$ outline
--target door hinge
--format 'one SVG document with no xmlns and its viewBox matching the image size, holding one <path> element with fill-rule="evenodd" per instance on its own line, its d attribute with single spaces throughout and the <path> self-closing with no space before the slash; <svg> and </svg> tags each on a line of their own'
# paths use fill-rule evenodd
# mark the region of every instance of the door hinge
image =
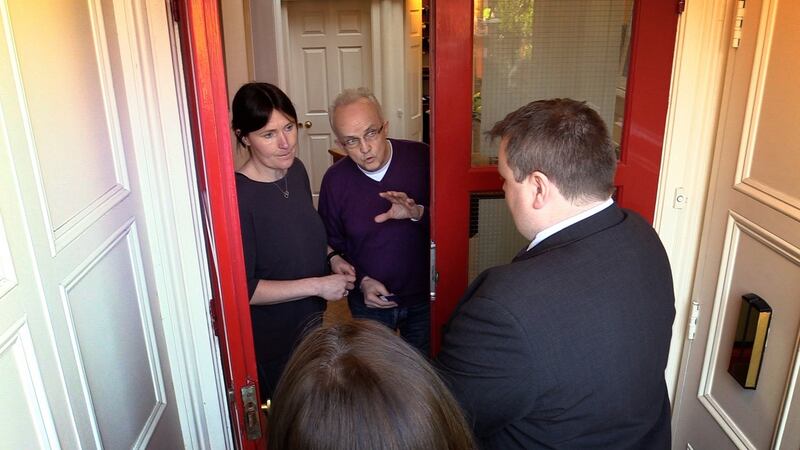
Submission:
<svg viewBox="0 0 800 450">
<path fill-rule="evenodd" d="M 216 300 L 213 298 L 211 298 L 208 303 L 209 307 L 209 314 L 212 328 L 216 337 L 221 337 L 221 333 L 218 327 L 218 323 L 215 311 L 216 311 Z"/>
<path fill-rule="evenodd" d="M 169 5 L 172 18 L 172 20 L 176 23 L 180 23 L 180 16 L 178 8 L 178 1 L 176 0 L 169 0 Z"/>
<path fill-rule="evenodd" d="M 679 0 L 677 1 L 676 10 L 677 14 L 679 15 L 683 13 L 685 9 L 686 4 L 686 0 Z"/>
<path fill-rule="evenodd" d="M 742 35 L 743 23 L 745 14 L 746 0 L 738 0 L 737 3 L 736 14 L 733 25 L 732 48 L 739 48 L 742 39 Z"/>
<path fill-rule="evenodd" d="M 430 290 L 430 297 L 432 302 L 435 301 L 436 295 L 436 286 L 438 279 L 438 274 L 436 270 L 436 244 L 432 239 L 430 242 L 430 254 L 429 265 L 430 284 L 429 282 Z"/>
<path fill-rule="evenodd" d="M 687 339 L 690 341 L 694 340 L 696 334 L 698 321 L 700 312 L 700 305 L 698 301 L 693 301 L 691 305 L 691 313 L 688 326 Z"/>
</svg>

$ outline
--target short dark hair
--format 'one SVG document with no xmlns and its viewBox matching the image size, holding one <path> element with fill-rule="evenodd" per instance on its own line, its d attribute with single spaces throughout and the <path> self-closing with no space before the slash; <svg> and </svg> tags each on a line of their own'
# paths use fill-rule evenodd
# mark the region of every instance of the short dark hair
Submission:
<svg viewBox="0 0 800 450">
<path fill-rule="evenodd" d="M 235 95 L 232 104 L 232 128 L 236 133 L 237 139 L 240 144 L 244 145 L 242 138 L 249 133 L 260 129 L 268 123 L 274 110 L 279 111 L 295 122 L 297 122 L 297 115 L 294 107 L 288 96 L 280 89 L 272 84 L 260 82 L 252 82 L 242 85 Z"/>
<path fill-rule="evenodd" d="M 352 321 L 325 328 L 317 328 L 304 338 L 289 361 L 277 387 L 270 413 L 269 448 L 278 450 L 289 449 L 317 450 L 386 449 L 475 449 L 471 432 L 457 403 L 429 362 L 417 351 L 386 327 L 378 322 L 357 319 Z"/>
<path fill-rule="evenodd" d="M 493 138 L 507 139 L 506 159 L 518 183 L 537 170 L 543 173 L 554 183 L 565 198 L 572 201 L 603 200 L 612 194 L 614 189 L 613 181 L 616 168 L 616 154 L 604 122 L 597 112 L 585 103 L 570 99 L 551 99 L 532 102 L 509 114 L 495 125 L 487 134 Z"/>
</svg>

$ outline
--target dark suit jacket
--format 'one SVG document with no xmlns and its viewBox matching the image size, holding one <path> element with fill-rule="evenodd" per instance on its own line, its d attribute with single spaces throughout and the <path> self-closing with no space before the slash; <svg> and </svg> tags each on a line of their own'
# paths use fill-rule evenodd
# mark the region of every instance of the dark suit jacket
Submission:
<svg viewBox="0 0 800 450">
<path fill-rule="evenodd" d="M 670 445 L 670 408 L 664 376 L 674 315 L 674 296 L 669 262 L 663 247 L 652 227 L 637 214 L 612 206 L 553 235 L 508 264 L 484 271 L 471 285 L 446 328 L 437 366 L 466 412 L 483 447 L 495 449 L 569 448 L 668 449 Z"/>
</svg>

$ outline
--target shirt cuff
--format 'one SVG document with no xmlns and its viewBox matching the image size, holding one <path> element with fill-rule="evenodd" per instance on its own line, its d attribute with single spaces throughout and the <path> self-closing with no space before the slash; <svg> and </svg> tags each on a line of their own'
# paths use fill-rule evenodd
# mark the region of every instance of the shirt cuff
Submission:
<svg viewBox="0 0 800 450">
<path fill-rule="evenodd" d="M 420 221 L 423 218 L 424 214 L 424 205 L 415 205 L 418 206 L 420 208 L 421 212 L 419 218 L 416 219 L 412 217 L 410 219 L 411 221 L 416 222 Z"/>
</svg>

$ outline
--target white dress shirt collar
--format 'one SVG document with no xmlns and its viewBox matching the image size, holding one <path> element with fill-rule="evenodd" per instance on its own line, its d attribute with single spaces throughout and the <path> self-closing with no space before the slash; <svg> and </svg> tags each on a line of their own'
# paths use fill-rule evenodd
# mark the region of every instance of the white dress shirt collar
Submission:
<svg viewBox="0 0 800 450">
<path fill-rule="evenodd" d="M 582 212 L 559 222 L 539 232 L 528 246 L 527 250 L 529 250 L 547 238 L 556 233 L 576 223 L 600 212 L 612 205 L 615 202 L 609 197 L 606 201 Z"/>
</svg>

